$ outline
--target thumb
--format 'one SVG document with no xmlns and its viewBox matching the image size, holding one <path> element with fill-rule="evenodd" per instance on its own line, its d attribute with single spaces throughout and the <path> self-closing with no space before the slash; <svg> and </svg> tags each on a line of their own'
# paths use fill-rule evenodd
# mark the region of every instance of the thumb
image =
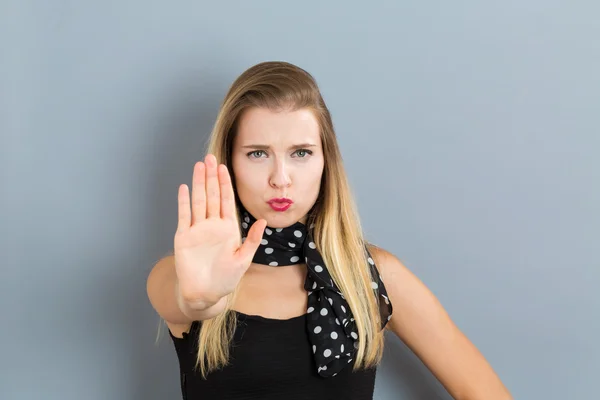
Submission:
<svg viewBox="0 0 600 400">
<path fill-rule="evenodd" d="M 245 265 L 250 265 L 252 259 L 258 248 L 260 244 L 262 239 L 263 233 L 267 225 L 266 220 L 260 219 L 255 222 L 251 227 L 245 240 L 238 252 L 239 257 Z"/>
</svg>

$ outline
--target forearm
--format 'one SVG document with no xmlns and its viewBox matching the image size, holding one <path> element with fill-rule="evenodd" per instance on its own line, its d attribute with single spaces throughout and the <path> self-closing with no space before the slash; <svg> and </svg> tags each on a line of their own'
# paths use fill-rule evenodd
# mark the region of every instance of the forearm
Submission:
<svg viewBox="0 0 600 400">
<path fill-rule="evenodd" d="M 224 310 L 226 304 L 227 298 L 213 299 L 204 297 L 200 294 L 183 296 L 180 290 L 175 267 L 174 256 L 169 256 L 160 260 L 153 268 L 148 278 L 147 285 L 148 296 L 153 306 L 160 316 L 166 321 L 176 324 L 185 324 L 197 320 L 203 320 L 213 318 Z"/>
<path fill-rule="evenodd" d="M 227 301 L 227 297 L 222 297 L 219 299 L 209 299 L 201 297 L 184 299 L 184 297 L 179 289 L 179 283 L 175 277 L 174 290 L 174 294 L 176 303 L 181 313 L 191 320 L 191 321 L 211 319 L 224 311 Z"/>
</svg>

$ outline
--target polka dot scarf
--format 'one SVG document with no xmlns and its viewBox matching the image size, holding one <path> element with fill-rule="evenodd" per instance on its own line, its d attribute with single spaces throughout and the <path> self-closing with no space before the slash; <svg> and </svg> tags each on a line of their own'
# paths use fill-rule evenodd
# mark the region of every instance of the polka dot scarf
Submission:
<svg viewBox="0 0 600 400">
<path fill-rule="evenodd" d="M 356 325 L 349 306 L 343 295 L 334 283 L 314 242 L 312 234 L 303 223 L 298 222 L 289 227 L 273 229 L 268 227 L 264 231 L 262 241 L 253 258 L 254 263 L 276 267 L 297 264 L 302 260 L 307 264 L 308 271 L 304 286 L 308 293 L 307 327 L 318 374 L 323 377 L 332 377 L 353 361 L 358 345 L 358 337 Z M 368 261 L 373 279 L 372 287 L 379 300 L 382 325 L 382 330 L 392 316 L 392 307 L 374 262 L 367 250 Z M 242 210 L 242 241 L 246 238 L 250 227 L 257 220 L 245 210 Z"/>
</svg>

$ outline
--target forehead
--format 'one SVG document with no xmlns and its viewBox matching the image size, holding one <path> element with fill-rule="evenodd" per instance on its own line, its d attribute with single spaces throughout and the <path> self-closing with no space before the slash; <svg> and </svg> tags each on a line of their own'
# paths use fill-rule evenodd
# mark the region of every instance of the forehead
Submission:
<svg viewBox="0 0 600 400">
<path fill-rule="evenodd" d="M 293 111 L 275 111 L 265 108 L 260 108 L 254 107 L 244 111 L 240 118 L 237 131 L 236 142 L 242 145 L 250 144 L 249 142 L 264 144 L 302 142 L 312 142 L 316 144 L 320 143 L 320 129 L 316 118 L 311 110 L 307 109 L 301 109 Z"/>
</svg>

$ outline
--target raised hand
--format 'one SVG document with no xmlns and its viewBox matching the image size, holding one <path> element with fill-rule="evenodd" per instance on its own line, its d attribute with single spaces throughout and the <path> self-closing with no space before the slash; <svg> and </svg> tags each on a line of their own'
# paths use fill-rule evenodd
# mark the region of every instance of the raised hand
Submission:
<svg viewBox="0 0 600 400">
<path fill-rule="evenodd" d="M 178 223 L 174 241 L 174 251 L 176 271 L 181 299 L 191 303 L 214 304 L 233 291 L 248 268 L 259 245 L 267 222 L 263 218 L 253 224 L 244 243 L 242 244 L 235 214 L 235 199 L 230 175 L 227 168 L 224 164 L 217 165 L 216 157 L 208 153 L 204 162 L 197 162 L 194 167 L 191 200 L 188 186 L 184 184 L 180 185 L 178 193 Z"/>
</svg>

